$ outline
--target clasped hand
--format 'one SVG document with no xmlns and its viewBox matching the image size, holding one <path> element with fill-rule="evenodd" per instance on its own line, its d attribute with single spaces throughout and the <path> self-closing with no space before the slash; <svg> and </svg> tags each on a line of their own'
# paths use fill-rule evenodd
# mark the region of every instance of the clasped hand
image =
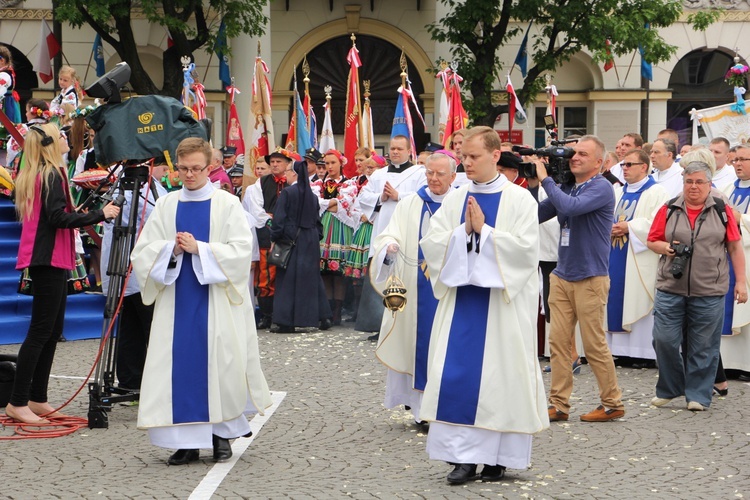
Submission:
<svg viewBox="0 0 750 500">
<path fill-rule="evenodd" d="M 479 234 L 484 226 L 485 218 L 483 211 L 473 196 L 469 196 L 468 198 L 465 216 L 465 227 L 467 235 L 471 234 L 473 232 Z"/>
<path fill-rule="evenodd" d="M 194 254 L 198 254 L 198 246 L 197 242 L 192 234 L 187 232 L 178 232 L 176 236 L 176 244 L 173 251 L 174 255 L 179 255 L 184 252 Z"/>
</svg>

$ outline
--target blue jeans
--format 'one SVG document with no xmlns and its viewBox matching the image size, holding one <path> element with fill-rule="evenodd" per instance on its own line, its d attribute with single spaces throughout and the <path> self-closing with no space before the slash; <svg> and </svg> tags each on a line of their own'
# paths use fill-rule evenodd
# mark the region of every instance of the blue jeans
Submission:
<svg viewBox="0 0 750 500">
<path fill-rule="evenodd" d="M 712 388 L 718 365 L 724 309 L 724 296 L 698 297 L 687 297 L 657 290 L 654 305 L 653 345 L 656 352 L 659 376 L 656 386 L 656 396 L 660 398 L 674 398 L 684 395 L 688 402 L 695 401 L 706 407 L 710 406 L 712 395 Z M 681 355 L 681 347 L 683 339 L 683 324 L 687 342 L 687 354 L 685 358 Z"/>
</svg>

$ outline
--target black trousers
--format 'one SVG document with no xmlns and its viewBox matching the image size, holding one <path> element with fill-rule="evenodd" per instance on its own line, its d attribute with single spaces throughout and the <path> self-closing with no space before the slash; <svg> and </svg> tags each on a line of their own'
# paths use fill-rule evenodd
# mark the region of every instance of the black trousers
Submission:
<svg viewBox="0 0 750 500">
<path fill-rule="evenodd" d="M 19 350 L 14 384 L 10 404 L 18 407 L 27 406 L 29 401 L 44 403 L 48 401 L 48 383 L 57 344 L 57 340 L 62 333 L 67 299 L 67 270 L 46 266 L 31 266 L 29 272 L 33 283 L 34 293 L 30 326 L 26 337 Z"/>
<path fill-rule="evenodd" d="M 119 326 L 117 337 L 116 373 L 119 387 L 136 390 L 140 388 L 145 361 L 150 331 L 155 306 L 143 304 L 141 293 L 124 296 L 122 309 L 120 313 Z"/>
</svg>

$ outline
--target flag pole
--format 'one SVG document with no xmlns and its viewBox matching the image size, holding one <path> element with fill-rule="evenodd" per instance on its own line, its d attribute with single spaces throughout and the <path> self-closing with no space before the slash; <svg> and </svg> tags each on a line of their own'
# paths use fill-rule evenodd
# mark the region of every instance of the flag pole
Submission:
<svg viewBox="0 0 750 500">
<path fill-rule="evenodd" d="M 86 71 L 84 77 L 83 81 L 85 85 L 86 80 L 87 82 L 87 77 L 89 73 L 90 68 L 90 64 L 93 58 L 93 54 L 94 52 L 92 48 L 88 62 Z"/>
<path fill-rule="evenodd" d="M 309 76 L 310 72 L 310 67 L 308 62 L 306 58 L 306 52 L 303 59 L 302 67 L 302 71 L 304 76 L 303 80 L 305 89 L 304 92 L 305 98 L 309 100 L 309 86 L 310 80 Z M 306 117 L 306 121 L 308 132 L 309 134 L 311 127 L 311 113 L 308 113 Z M 295 104 L 296 107 L 296 101 Z"/>
</svg>

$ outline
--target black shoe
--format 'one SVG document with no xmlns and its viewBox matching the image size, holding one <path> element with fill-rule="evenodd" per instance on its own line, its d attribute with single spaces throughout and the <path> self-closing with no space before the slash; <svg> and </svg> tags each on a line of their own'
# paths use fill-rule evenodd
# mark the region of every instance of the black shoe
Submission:
<svg viewBox="0 0 750 500">
<path fill-rule="evenodd" d="M 281 334 L 296 333 L 296 331 L 295 327 L 286 325 L 277 325 L 277 326 L 270 329 L 271 333 L 277 333 Z"/>
<path fill-rule="evenodd" d="M 375 333 L 367 338 L 367 340 L 375 342 L 377 342 L 379 338 L 379 333 Z"/>
<path fill-rule="evenodd" d="M 462 484 L 468 481 L 476 478 L 476 464 L 456 464 L 454 469 L 447 477 L 447 481 L 452 484 Z"/>
<path fill-rule="evenodd" d="M 213 442 L 213 462 L 224 462 L 232 457 L 232 451 L 229 439 L 222 438 L 218 436 L 214 435 L 212 436 Z"/>
<path fill-rule="evenodd" d="M 191 462 L 199 460 L 199 450 L 195 449 L 178 449 L 175 453 L 170 456 L 167 462 L 168 465 L 185 465 Z"/>
<path fill-rule="evenodd" d="M 66 337 L 62 334 L 58 337 L 58 342 L 67 342 L 67 341 Z"/>
<path fill-rule="evenodd" d="M 481 481 L 488 482 L 498 481 L 502 479 L 505 475 L 506 467 L 499 465 L 489 466 L 491 465 L 484 465 L 480 477 Z"/>
<path fill-rule="evenodd" d="M 268 316 L 263 316 L 257 326 L 257 329 L 262 329 L 262 330 L 270 328 L 272 324 L 272 318 Z"/>
<path fill-rule="evenodd" d="M 332 325 L 331 319 L 327 318 L 320 320 L 319 326 L 319 330 L 325 331 L 330 329 Z"/>
</svg>

